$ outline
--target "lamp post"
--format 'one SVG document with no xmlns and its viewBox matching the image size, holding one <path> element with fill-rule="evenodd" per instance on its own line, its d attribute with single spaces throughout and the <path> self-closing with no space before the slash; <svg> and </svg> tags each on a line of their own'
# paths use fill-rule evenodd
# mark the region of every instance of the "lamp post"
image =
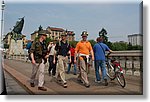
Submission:
<svg viewBox="0 0 150 102">
<path fill-rule="evenodd" d="M 1 8 L 2 12 L 1 21 L 1 44 L 3 39 L 4 26 L 4 11 L 5 5 L 4 1 L 2 1 Z"/>
</svg>

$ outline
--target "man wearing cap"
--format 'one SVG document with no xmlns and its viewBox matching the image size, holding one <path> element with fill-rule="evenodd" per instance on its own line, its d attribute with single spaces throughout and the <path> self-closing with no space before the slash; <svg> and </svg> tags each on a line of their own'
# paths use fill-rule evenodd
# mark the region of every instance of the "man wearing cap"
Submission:
<svg viewBox="0 0 150 102">
<path fill-rule="evenodd" d="M 30 52 L 31 60 L 33 68 L 32 71 L 30 84 L 32 88 L 33 87 L 36 85 L 34 84 L 37 72 L 39 69 L 38 86 L 38 90 L 47 91 L 47 89 L 43 87 L 44 81 L 44 71 L 46 60 L 47 56 L 48 58 L 47 51 L 47 47 L 45 42 L 46 36 L 47 38 L 46 32 L 45 30 L 41 30 L 40 32 L 39 30 L 39 36 L 38 34 L 39 38 L 37 40 L 33 41 L 31 48 L 29 52 Z"/>
<path fill-rule="evenodd" d="M 87 67 L 86 69 L 87 65 L 89 56 L 91 53 L 92 59 L 93 61 L 94 59 L 94 57 L 92 47 L 89 41 L 87 41 L 87 39 L 88 33 L 85 31 L 83 31 L 81 35 L 82 36 L 82 40 L 81 41 L 77 43 L 75 50 L 75 56 L 74 61 L 76 64 L 76 59 L 77 55 L 78 55 L 80 67 L 79 69 L 80 71 L 80 75 L 79 73 L 78 80 L 79 80 L 86 86 L 84 87 L 88 87 L 86 88 L 90 87 L 90 86 L 87 75 L 87 69 L 86 71 Z"/>
<path fill-rule="evenodd" d="M 57 81 L 59 81 L 59 84 L 62 80 L 63 84 L 63 87 L 66 88 L 67 88 L 67 82 L 65 78 L 65 65 L 67 61 L 67 56 L 69 52 L 70 48 L 70 45 L 67 41 L 67 32 L 63 32 L 65 33 L 61 34 L 61 41 L 60 41 L 56 44 L 55 49 L 57 51 L 58 61 L 58 65 L 56 69 L 57 69 L 57 75 L 56 73 Z M 60 77 L 61 80 L 59 80 Z"/>
</svg>

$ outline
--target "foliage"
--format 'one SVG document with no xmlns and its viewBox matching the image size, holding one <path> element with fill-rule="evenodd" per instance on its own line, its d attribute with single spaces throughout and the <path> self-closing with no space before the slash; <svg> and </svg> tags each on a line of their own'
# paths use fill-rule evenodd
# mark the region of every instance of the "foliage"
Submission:
<svg viewBox="0 0 150 102">
<path fill-rule="evenodd" d="M 112 48 L 111 49 L 115 51 L 122 51 L 127 50 L 128 44 L 124 42 L 114 42 L 116 43 L 112 43 Z"/>
<path fill-rule="evenodd" d="M 87 40 L 91 43 L 92 47 L 96 44 L 96 41 L 94 40 Z"/>
<path fill-rule="evenodd" d="M 133 45 L 128 44 L 128 49 L 126 50 L 143 50 L 143 46 L 137 45 L 131 46 Z"/>
<path fill-rule="evenodd" d="M 52 39 L 48 38 L 46 38 L 46 44 L 48 45 L 50 41 L 51 43 Z"/>
<path fill-rule="evenodd" d="M 79 42 L 77 41 L 69 41 L 69 43 L 71 46 L 76 47 L 76 44 Z"/>
</svg>

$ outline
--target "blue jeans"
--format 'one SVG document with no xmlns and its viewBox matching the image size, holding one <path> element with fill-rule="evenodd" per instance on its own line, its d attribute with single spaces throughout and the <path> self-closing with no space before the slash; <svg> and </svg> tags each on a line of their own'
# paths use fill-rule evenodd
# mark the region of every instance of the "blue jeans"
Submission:
<svg viewBox="0 0 150 102">
<path fill-rule="evenodd" d="M 101 79 L 99 72 L 99 66 L 101 68 L 102 76 L 103 79 L 107 79 L 106 71 L 106 67 L 105 67 L 106 65 L 105 61 L 101 60 L 97 60 L 96 62 L 95 60 L 95 73 L 97 81 L 100 81 Z"/>
<path fill-rule="evenodd" d="M 71 56 L 71 63 L 68 64 L 68 68 L 67 73 L 69 73 L 70 72 L 71 64 L 75 65 L 74 66 L 74 74 L 77 74 L 76 70 L 77 68 L 76 69 L 76 64 L 74 62 L 74 56 Z"/>
<path fill-rule="evenodd" d="M 71 65 L 69 62 L 68 67 L 67 73 L 71 72 L 70 71 Z M 76 69 L 76 64 L 74 64 L 74 74 L 77 74 L 76 70 L 77 68 Z"/>
</svg>

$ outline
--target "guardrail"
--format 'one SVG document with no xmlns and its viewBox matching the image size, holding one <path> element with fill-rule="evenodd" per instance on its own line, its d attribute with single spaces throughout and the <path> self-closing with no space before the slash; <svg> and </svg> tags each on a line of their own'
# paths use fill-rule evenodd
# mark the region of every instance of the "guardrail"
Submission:
<svg viewBox="0 0 150 102">
<path fill-rule="evenodd" d="M 116 51 L 111 54 L 110 55 L 111 58 L 116 58 L 120 63 L 123 69 L 125 74 L 140 76 L 143 75 L 143 51 L 136 50 L 134 51 Z"/>
<path fill-rule="evenodd" d="M 143 75 L 143 51 L 136 50 L 134 51 L 114 51 L 111 55 L 110 53 L 110 58 L 114 58 L 117 59 L 120 63 L 123 69 L 125 74 L 139 76 Z M 25 62 L 29 61 L 28 59 L 28 55 L 14 55 L 8 56 L 7 54 L 6 58 L 11 59 L 23 61 L 27 61 Z"/>
</svg>

